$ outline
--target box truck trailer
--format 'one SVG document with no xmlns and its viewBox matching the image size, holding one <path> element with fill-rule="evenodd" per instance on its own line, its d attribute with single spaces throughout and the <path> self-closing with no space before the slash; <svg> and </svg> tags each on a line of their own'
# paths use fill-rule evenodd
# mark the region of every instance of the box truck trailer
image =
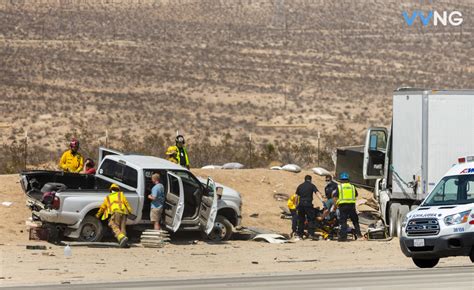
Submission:
<svg viewBox="0 0 474 290">
<path fill-rule="evenodd" d="M 457 163 L 458 157 L 472 155 L 474 148 L 474 90 L 433 90 L 404 88 L 396 90 L 393 95 L 393 111 L 391 129 L 379 127 L 369 128 L 367 134 L 364 148 L 363 175 L 365 180 L 375 180 L 374 194 L 380 205 L 380 214 L 389 228 L 390 236 L 400 236 L 401 227 L 403 219 L 409 211 L 415 209 L 431 191 L 447 170 Z"/>
</svg>

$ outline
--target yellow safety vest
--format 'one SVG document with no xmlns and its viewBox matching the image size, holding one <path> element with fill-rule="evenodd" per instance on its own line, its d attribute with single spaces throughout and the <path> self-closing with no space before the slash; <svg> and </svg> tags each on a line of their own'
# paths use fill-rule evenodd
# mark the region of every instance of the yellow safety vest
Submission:
<svg viewBox="0 0 474 290">
<path fill-rule="evenodd" d="M 355 204 L 356 202 L 356 190 L 354 186 L 352 184 L 348 183 L 343 183 L 338 185 L 338 197 L 337 204 Z"/>
<path fill-rule="evenodd" d="M 123 193 L 124 192 L 112 192 L 106 197 L 104 202 L 102 206 L 101 207 L 103 210 L 102 220 L 104 220 L 108 218 L 108 216 L 115 212 L 125 214 L 129 214 L 131 211 L 131 209 Z"/>
<path fill-rule="evenodd" d="M 181 148 L 183 149 L 186 163 L 185 162 L 186 166 L 189 166 L 189 160 L 186 148 L 185 147 Z M 176 151 L 177 149 L 176 156 L 177 164 L 181 164 L 180 161 L 180 157 L 181 159 L 179 149 L 176 145 Z"/>
</svg>

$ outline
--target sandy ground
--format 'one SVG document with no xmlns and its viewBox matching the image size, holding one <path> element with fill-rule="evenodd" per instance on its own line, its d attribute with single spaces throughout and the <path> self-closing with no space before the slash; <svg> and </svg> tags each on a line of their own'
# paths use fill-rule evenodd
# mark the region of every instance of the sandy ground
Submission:
<svg viewBox="0 0 474 290">
<path fill-rule="evenodd" d="M 72 246 L 73 257 L 66 258 L 63 253 L 63 247 L 53 245 L 40 241 L 29 241 L 25 223 L 30 214 L 26 206 L 17 175 L 0 176 L 0 201 L 10 201 L 14 203 L 11 207 L 0 206 L 1 229 L 0 244 L 0 285 L 51 283 L 74 283 L 90 281 L 134 280 L 225 275 L 243 275 L 263 273 L 316 271 L 324 272 L 415 268 L 410 259 L 404 257 L 400 250 L 396 239 L 389 242 L 379 242 L 357 241 L 349 243 L 339 243 L 332 241 L 301 241 L 291 244 L 275 245 L 250 241 L 230 241 L 225 243 L 215 244 L 199 241 L 193 245 L 193 240 L 198 239 L 199 235 L 181 235 L 170 244 L 160 249 L 141 248 L 138 244 L 129 249 Z M 303 178 L 305 173 L 296 174 L 259 169 L 257 170 L 225 171 L 194 170 L 196 174 L 203 176 L 211 175 L 218 181 L 230 186 L 241 192 L 244 199 L 243 224 L 283 232 L 289 232 L 290 220 L 281 220 L 279 206 L 285 203 L 273 200 L 273 191 L 290 193 Z M 439 266 L 472 265 L 467 257 L 441 259 Z M 46 245 L 48 250 L 27 250 L 25 245 Z M 315 184 L 322 188 L 323 180 L 316 176 Z M 252 213 L 259 213 L 258 218 L 249 218 Z M 367 191 L 360 195 L 368 195 Z"/>
</svg>

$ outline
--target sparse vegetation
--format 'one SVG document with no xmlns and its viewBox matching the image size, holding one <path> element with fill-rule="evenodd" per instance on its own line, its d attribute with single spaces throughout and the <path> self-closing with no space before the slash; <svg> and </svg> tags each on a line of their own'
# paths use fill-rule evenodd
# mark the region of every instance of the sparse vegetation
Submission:
<svg viewBox="0 0 474 290">
<path fill-rule="evenodd" d="M 68 146 L 65 138 L 74 135 L 80 137 L 85 155 L 96 156 L 98 145 L 105 145 L 105 131 L 109 134 L 109 145 L 115 148 L 161 156 L 177 130 L 186 135 L 195 165 L 236 161 L 250 165 L 248 134 L 254 135 L 252 166 L 266 166 L 270 161 L 298 163 L 303 166 L 315 166 L 316 135 L 321 131 L 321 164 L 331 166 L 330 153 L 337 147 L 361 142 L 367 126 L 389 124 L 391 117 L 390 99 L 393 88 L 404 86 L 443 88 L 469 88 L 473 81 L 472 55 L 472 26 L 452 27 L 407 27 L 400 15 L 401 7 L 397 0 L 378 1 L 374 0 L 344 1 L 319 0 L 271 1 L 262 0 L 236 1 L 193 0 L 177 1 L 144 0 L 138 1 L 0 1 L 0 109 L 2 121 L 10 127 L 0 129 L 1 143 L 8 147 L 21 141 L 27 131 L 30 140 L 55 157 Z M 462 7 L 468 19 L 473 8 L 470 0 L 460 0 L 455 3 L 438 1 L 431 5 L 438 9 Z M 287 128 L 287 124 L 306 125 L 304 129 Z M 0 160 L 10 159 L 8 151 L 2 150 Z M 403 8 L 416 7 L 416 3 L 404 3 Z M 379 17 L 363 17 L 361 11 Z M 266 151 L 269 144 L 275 147 L 272 153 Z M 225 132 L 231 136 L 224 140 Z"/>
</svg>

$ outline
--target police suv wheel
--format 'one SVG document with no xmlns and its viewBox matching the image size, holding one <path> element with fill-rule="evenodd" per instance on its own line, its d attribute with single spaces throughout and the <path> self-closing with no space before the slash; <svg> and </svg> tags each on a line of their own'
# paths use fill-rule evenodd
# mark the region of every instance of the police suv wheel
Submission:
<svg viewBox="0 0 474 290">
<path fill-rule="evenodd" d="M 104 227 L 101 221 L 95 217 L 91 215 L 87 215 L 84 219 L 82 223 L 81 229 L 78 240 L 80 241 L 87 242 L 98 242 L 102 239 L 104 232 Z"/>
<path fill-rule="evenodd" d="M 470 256 L 469 257 L 472 263 L 474 263 L 474 246 L 471 250 Z"/>
<path fill-rule="evenodd" d="M 440 259 L 439 258 L 429 259 L 422 259 L 412 258 L 412 259 L 416 266 L 417 266 L 420 268 L 431 268 L 435 267 L 438 263 Z"/>
</svg>

